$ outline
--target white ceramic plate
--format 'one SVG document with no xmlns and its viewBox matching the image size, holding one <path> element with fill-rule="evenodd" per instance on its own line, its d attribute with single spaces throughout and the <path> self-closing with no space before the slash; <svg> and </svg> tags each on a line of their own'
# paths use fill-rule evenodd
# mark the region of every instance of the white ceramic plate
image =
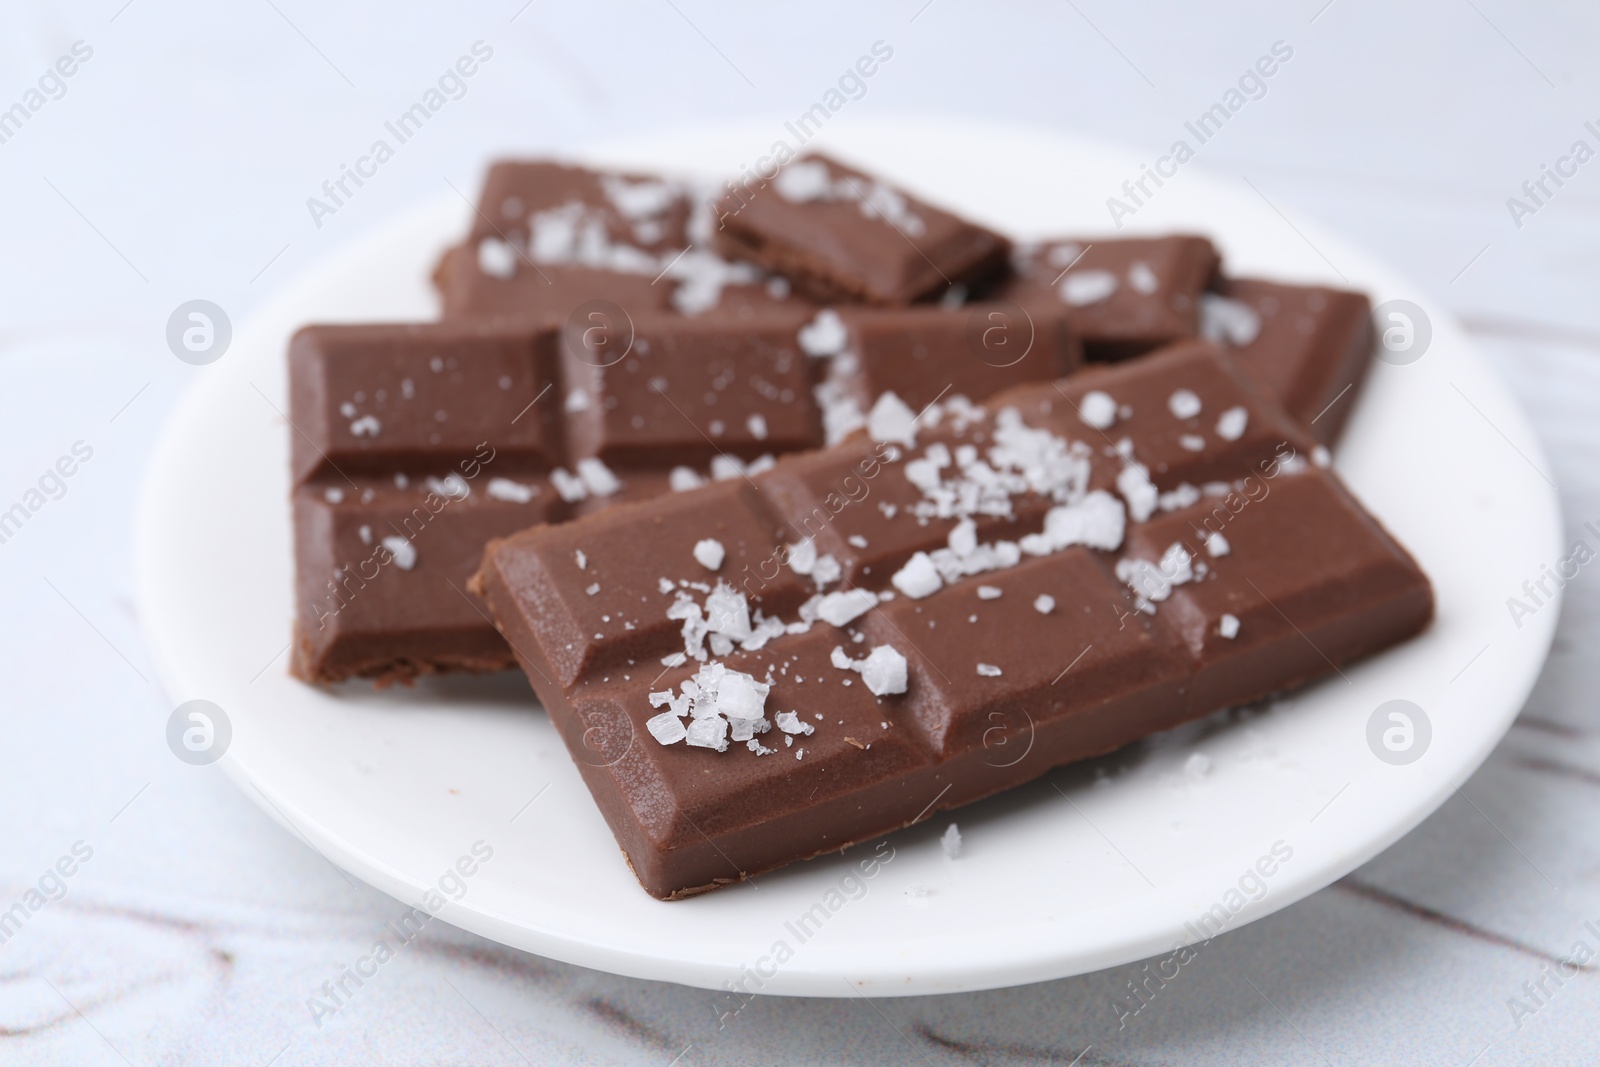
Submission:
<svg viewBox="0 0 1600 1067">
<path fill-rule="evenodd" d="M 1514 627 L 1504 601 L 1558 553 L 1559 511 L 1528 421 L 1456 323 L 1414 285 L 1303 219 L 1288 220 L 1247 185 L 1205 176 L 1192 164 L 1131 219 L 1125 232 L 1185 229 L 1213 234 L 1233 271 L 1360 286 L 1379 300 L 1411 299 L 1431 310 L 1432 347 L 1410 366 L 1376 365 L 1335 460 L 1350 486 L 1419 559 L 1438 591 L 1438 620 L 1425 636 L 1256 714 L 1215 717 L 957 813 L 965 850 L 951 861 L 938 844 L 948 818 L 891 836 L 893 858 L 866 881 L 850 878 L 867 849 L 788 867 L 748 884 L 678 903 L 659 903 L 640 890 L 554 732 L 519 675 L 423 682 L 414 689 L 318 691 L 288 678 L 283 655 L 292 613 L 283 354 L 291 330 L 310 321 L 427 318 L 435 308 L 426 278 L 438 251 L 465 229 L 468 208 L 453 195 L 327 260 L 246 323 L 174 414 L 151 468 L 138 532 L 142 614 L 170 697 L 215 701 L 230 717 L 234 736 L 222 765 L 251 797 L 328 859 L 412 906 L 481 840 L 493 853 L 438 914 L 449 922 L 522 949 L 603 970 L 714 988 L 753 966 L 749 992 L 802 995 L 893 995 L 988 988 L 1080 973 L 1167 951 L 1196 937 L 1203 914 L 1230 929 L 1296 901 L 1368 860 L 1430 814 L 1485 758 L 1525 700 L 1547 651 L 1558 612 L 1552 605 Z M 836 150 L 983 221 L 1022 236 L 1107 231 L 1105 199 L 1140 171 L 1138 159 L 1051 135 L 940 123 L 853 124 L 838 119 L 825 138 Z M 702 131 L 589 153 L 586 158 L 703 175 L 734 173 L 788 133 L 780 125 Z M 1368 717 L 1391 698 L 1416 702 L 1433 726 L 1424 756 L 1407 766 L 1383 763 L 1368 746 Z M 1277 848 L 1270 878 L 1247 874 Z M 802 941 L 795 921 L 821 913 Z"/>
</svg>

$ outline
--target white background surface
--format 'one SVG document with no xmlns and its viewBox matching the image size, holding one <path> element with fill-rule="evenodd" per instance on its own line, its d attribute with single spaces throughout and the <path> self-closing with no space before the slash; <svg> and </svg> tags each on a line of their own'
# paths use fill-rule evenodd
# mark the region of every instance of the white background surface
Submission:
<svg viewBox="0 0 1600 1067">
<path fill-rule="evenodd" d="M 1520 988 L 1600 926 L 1600 759 L 1592 646 L 1600 589 L 1587 568 L 1570 587 L 1554 655 L 1517 728 L 1457 797 L 1390 852 L 1322 894 L 1216 942 L 1121 1030 L 1112 1003 L 1138 967 L 1008 991 L 894 1002 L 757 1000 L 721 1029 L 705 992 L 609 977 L 515 953 L 435 924 L 319 1029 L 305 1001 L 365 951 L 398 906 L 345 878 L 262 815 L 217 772 L 179 764 L 161 735 L 172 702 L 151 683 L 132 594 L 129 529 L 143 463 L 166 410 L 197 372 L 171 357 L 162 335 L 170 310 L 197 295 L 221 303 L 237 321 L 294 270 L 453 182 L 471 197 L 485 159 L 718 117 L 794 118 L 878 39 L 896 50 L 851 114 L 956 114 L 1031 123 L 1120 141 L 1153 158 L 1280 38 L 1296 55 L 1191 164 L 1246 177 L 1290 220 L 1312 215 L 1397 265 L 1476 330 L 1539 423 L 1574 538 L 1600 510 L 1593 409 L 1600 385 L 1596 161 L 1516 228 L 1504 201 L 1561 154 L 1599 117 L 1589 65 L 1600 16 L 1485 0 L 1381 5 L 1355 0 L 1212 10 L 1083 2 L 1054 10 L 1021 5 L 764 6 L 475 4 L 364 15 L 291 0 L 230 5 L 112 0 L 67 15 L 13 4 L 0 17 L 0 106 L 8 105 L 79 38 L 95 56 L 0 152 L 6 254 L 0 261 L 0 499 L 9 507 L 77 439 L 96 454 L 0 553 L 5 742 L 0 747 L 0 898 L 8 905 L 79 839 L 95 850 L 58 900 L 0 948 L 0 1062 L 484 1063 L 1037 1062 L 1087 1063 L 1564 1062 L 1591 1058 L 1600 990 L 1587 972 L 1532 999 Z M 314 228 L 304 203 L 479 38 L 495 47 L 494 60 L 338 214 Z M 1506 1001 L 1513 995 L 1537 1010 L 1516 1027 Z"/>
</svg>

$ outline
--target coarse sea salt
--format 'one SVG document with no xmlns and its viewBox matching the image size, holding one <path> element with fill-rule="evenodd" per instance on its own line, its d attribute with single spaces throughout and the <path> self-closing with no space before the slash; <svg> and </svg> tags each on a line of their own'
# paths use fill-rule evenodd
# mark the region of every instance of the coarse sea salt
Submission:
<svg viewBox="0 0 1600 1067">
<path fill-rule="evenodd" d="M 391 553 L 396 566 L 405 571 L 413 570 L 417 560 L 417 552 L 413 543 L 405 537 L 393 535 L 382 538 L 380 543 Z"/>
<path fill-rule="evenodd" d="M 1107 270 L 1091 270 L 1069 271 L 1059 285 L 1058 292 L 1065 303 L 1075 307 L 1091 305 L 1105 300 L 1114 294 L 1118 287 L 1117 277 Z"/>
<path fill-rule="evenodd" d="M 1140 260 L 1131 264 L 1127 272 L 1129 284 L 1136 291 L 1142 294 L 1149 295 L 1155 293 L 1159 287 L 1159 277 L 1147 262 Z"/>
<path fill-rule="evenodd" d="M 707 537 L 697 542 L 693 548 L 692 552 L 696 561 L 709 570 L 715 572 L 721 567 L 725 557 L 725 549 L 721 542 Z"/>
<path fill-rule="evenodd" d="M 1202 403 L 1198 395 L 1191 390 L 1185 388 L 1181 388 L 1174 391 L 1168 398 L 1168 409 L 1174 417 L 1181 419 L 1188 419 L 1199 415 L 1202 409 Z"/>
<path fill-rule="evenodd" d="M 1093 428 L 1103 430 L 1111 428 L 1115 423 L 1117 415 L 1117 404 L 1111 396 L 1101 390 L 1092 390 L 1084 395 L 1079 405 L 1079 416 L 1084 423 Z"/>
<path fill-rule="evenodd" d="M 1219 418 L 1215 428 L 1217 435 L 1224 440 L 1231 441 L 1237 441 L 1243 436 L 1248 424 L 1248 411 L 1242 406 L 1235 406 L 1225 410 Z"/>
<path fill-rule="evenodd" d="M 908 664 L 903 655 L 891 646 L 881 645 L 873 648 L 868 656 L 858 659 L 850 657 L 841 646 L 835 646 L 830 655 L 830 662 L 838 669 L 859 672 L 869 691 L 878 696 L 897 694 L 906 692 L 908 681 Z"/>
<path fill-rule="evenodd" d="M 1201 294 L 1199 308 L 1199 333 L 1206 339 L 1241 347 L 1251 344 L 1259 334 L 1261 321 L 1255 310 L 1242 302 L 1213 294 Z"/>
<path fill-rule="evenodd" d="M 1054 598 L 1047 594 L 1041 594 L 1034 600 L 1033 605 L 1036 611 L 1042 614 L 1048 614 L 1054 609 L 1056 602 Z"/>
<path fill-rule="evenodd" d="M 495 477 L 488 481 L 485 491 L 491 498 L 511 503 L 524 504 L 531 502 L 538 491 L 536 487 L 527 485 L 502 477 Z"/>
<path fill-rule="evenodd" d="M 808 356 L 817 357 L 833 356 L 842 352 L 848 340 L 848 331 L 841 317 L 833 309 L 822 309 L 812 321 L 800 328 L 797 334 L 797 340 L 801 348 Z"/>
<path fill-rule="evenodd" d="M 878 601 L 876 594 L 864 589 L 853 589 L 826 594 L 816 608 L 818 617 L 835 626 L 842 627 L 853 621 L 877 605 Z"/>
</svg>

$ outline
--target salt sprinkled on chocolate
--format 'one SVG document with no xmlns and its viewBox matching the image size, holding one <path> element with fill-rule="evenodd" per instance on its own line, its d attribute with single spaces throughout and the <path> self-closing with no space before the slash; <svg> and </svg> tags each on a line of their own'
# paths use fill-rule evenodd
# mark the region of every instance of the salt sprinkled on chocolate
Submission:
<svg viewBox="0 0 1600 1067">
<path fill-rule="evenodd" d="M 1248 424 L 1248 412 L 1243 406 L 1234 406 L 1223 412 L 1216 425 L 1216 434 L 1225 441 L 1237 441 L 1243 436 Z"/>
<path fill-rule="evenodd" d="M 878 605 L 877 595 L 861 588 L 825 594 L 817 608 L 818 616 L 824 621 L 838 627 L 843 627 Z"/>
<path fill-rule="evenodd" d="M 381 424 L 375 416 L 369 414 L 351 421 L 349 429 L 351 434 L 358 437 L 365 436 L 377 437 L 381 429 Z"/>
<path fill-rule="evenodd" d="M 1033 605 L 1036 611 L 1042 614 L 1048 614 L 1052 612 L 1055 606 L 1056 602 L 1054 598 L 1047 594 L 1041 594 L 1034 600 Z"/>
<path fill-rule="evenodd" d="M 1079 418 L 1087 425 L 1096 429 L 1105 430 L 1113 426 L 1117 416 L 1117 406 L 1112 397 L 1102 391 L 1092 390 L 1084 395 L 1079 406 Z"/>
<path fill-rule="evenodd" d="M 518 254 L 515 248 L 507 242 L 495 237 L 486 237 L 479 241 L 477 252 L 478 266 L 483 273 L 502 279 L 510 279 L 516 274 Z"/>
<path fill-rule="evenodd" d="M 522 504 L 529 503 L 537 493 L 537 487 L 525 485 L 503 477 L 490 478 L 486 486 L 486 493 L 491 498 L 507 502 Z"/>
<path fill-rule="evenodd" d="M 833 309 L 822 309 L 811 322 L 800 328 L 797 334 L 797 340 L 802 350 L 809 356 L 818 357 L 833 356 L 842 352 L 848 340 L 848 331 L 842 319 Z"/>
<path fill-rule="evenodd" d="M 569 503 L 585 500 L 589 494 L 588 487 L 583 479 L 570 473 L 563 468 L 557 467 L 552 470 L 550 475 L 552 483 L 563 500 Z"/>
<path fill-rule="evenodd" d="M 1199 415 L 1202 409 L 1201 399 L 1192 390 L 1181 388 L 1172 393 L 1168 399 L 1168 407 L 1173 416 L 1180 419 L 1188 419 Z"/>
<path fill-rule="evenodd" d="M 669 473 L 669 488 L 675 492 L 683 492 L 698 488 L 706 483 L 703 477 L 690 467 L 680 465 L 673 468 Z"/>
<path fill-rule="evenodd" d="M 1064 302 L 1073 307 L 1085 306 L 1101 302 L 1113 295 L 1118 287 L 1118 281 L 1115 275 L 1106 270 L 1081 270 L 1069 272 L 1060 283 L 1058 291 Z"/>
<path fill-rule="evenodd" d="M 1258 336 L 1261 324 L 1259 316 L 1253 308 L 1243 302 L 1204 292 L 1200 297 L 1199 312 L 1199 333 L 1205 339 L 1241 347 L 1251 344 Z"/>
<path fill-rule="evenodd" d="M 833 183 L 827 166 L 820 161 L 802 160 L 789 164 L 780 170 L 774 180 L 774 187 L 780 196 L 792 202 L 805 203 L 829 197 L 832 193 Z"/>
<path fill-rule="evenodd" d="M 892 442 L 914 447 L 916 439 L 916 414 L 892 391 L 886 391 L 878 397 L 867 417 L 867 428 L 869 436 L 874 442 Z"/>
<path fill-rule="evenodd" d="M 620 481 L 600 459 L 592 457 L 577 460 L 577 470 L 589 492 L 601 497 L 615 494 L 621 487 Z"/>
<path fill-rule="evenodd" d="M 1218 630 L 1221 637 L 1231 640 L 1236 637 L 1240 628 L 1240 620 L 1230 613 L 1222 616 L 1219 621 Z"/>
<path fill-rule="evenodd" d="M 381 539 L 381 543 L 392 555 L 396 566 L 405 571 L 411 571 L 416 564 L 417 554 L 414 544 L 403 536 L 393 535 Z"/>
<path fill-rule="evenodd" d="M 937 591 L 943 584 L 939 572 L 926 552 L 918 551 L 892 577 L 891 582 L 900 592 L 913 599 L 922 599 Z"/>
<path fill-rule="evenodd" d="M 715 572 L 721 567 L 725 557 L 725 548 L 718 540 L 707 538 L 697 542 L 693 549 L 693 555 L 696 561 L 709 570 Z"/>
<path fill-rule="evenodd" d="M 1149 295 L 1155 293 L 1159 287 L 1159 280 L 1157 275 L 1147 262 L 1140 260 L 1131 264 L 1127 271 L 1127 275 L 1130 286 L 1136 291 L 1142 294 Z"/>
</svg>

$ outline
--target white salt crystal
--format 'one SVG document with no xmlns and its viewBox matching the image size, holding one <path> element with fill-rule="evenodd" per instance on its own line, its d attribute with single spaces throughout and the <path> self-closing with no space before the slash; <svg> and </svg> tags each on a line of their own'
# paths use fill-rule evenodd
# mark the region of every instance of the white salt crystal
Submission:
<svg viewBox="0 0 1600 1067">
<path fill-rule="evenodd" d="M 1230 613 L 1223 615 L 1219 621 L 1218 631 L 1221 636 L 1230 640 L 1236 637 L 1240 628 L 1240 620 Z"/>
<path fill-rule="evenodd" d="M 1130 265 L 1127 274 L 1129 283 L 1136 291 L 1147 295 L 1155 293 L 1159 287 L 1159 279 L 1155 272 L 1147 262 L 1140 260 Z"/>
<path fill-rule="evenodd" d="M 725 548 L 718 540 L 707 538 L 697 542 L 693 549 L 693 556 L 701 565 L 712 571 L 719 570 L 725 558 Z"/>
<path fill-rule="evenodd" d="M 991 600 L 998 599 L 1003 595 L 1003 591 L 997 587 L 986 585 L 980 585 L 977 589 L 977 594 L 980 600 Z"/>
<path fill-rule="evenodd" d="M 726 751 L 728 747 L 728 735 L 729 723 L 724 719 L 715 715 L 694 719 L 689 725 L 686 731 L 686 741 L 689 746 L 713 749 L 720 752 Z"/>
<path fill-rule="evenodd" d="M 877 442 L 896 442 L 910 447 L 915 445 L 916 415 L 893 391 L 887 391 L 880 395 L 867 417 L 867 428 L 870 438 Z"/>
<path fill-rule="evenodd" d="M 349 429 L 351 434 L 358 437 L 367 436 L 377 437 L 381 429 L 381 424 L 375 416 L 369 414 L 351 422 Z"/>
<path fill-rule="evenodd" d="M 768 436 L 768 427 L 765 419 L 760 413 L 750 414 L 747 420 L 747 427 L 752 436 L 758 440 L 765 440 Z"/>
<path fill-rule="evenodd" d="M 551 471 L 551 480 L 563 501 L 570 503 L 585 500 L 588 495 L 588 487 L 583 479 L 570 473 L 563 468 L 557 467 Z"/>
<path fill-rule="evenodd" d="M 1100 302 L 1110 297 L 1118 287 L 1118 281 L 1115 275 L 1106 270 L 1080 270 L 1069 272 L 1062 281 L 1058 290 L 1061 297 L 1069 306 L 1084 306 Z"/>
<path fill-rule="evenodd" d="M 537 493 L 536 488 L 501 477 L 495 477 L 490 479 L 486 486 L 486 494 L 494 499 L 521 504 L 529 503 Z"/>
<path fill-rule="evenodd" d="M 870 692 L 879 696 L 903 693 L 907 690 L 907 662 L 904 656 L 891 646 L 881 645 L 874 648 L 871 653 L 860 662 L 859 669 L 864 683 Z"/>
<path fill-rule="evenodd" d="M 1196 416 L 1202 411 L 1202 404 L 1199 396 L 1189 389 L 1177 389 L 1168 398 L 1168 409 L 1177 419 L 1188 419 Z"/>
<path fill-rule="evenodd" d="M 514 247 L 507 242 L 495 237 L 484 237 L 478 244 L 478 266 L 483 272 L 497 278 L 508 279 L 515 275 L 517 267 L 517 253 Z"/>
<path fill-rule="evenodd" d="M 402 570 L 409 571 L 416 565 L 417 554 L 414 544 L 406 538 L 399 536 L 389 536 L 382 538 L 381 543 L 392 554 L 395 564 Z"/>
<path fill-rule="evenodd" d="M 577 472 L 590 492 L 601 497 L 612 495 L 621 488 L 621 483 L 610 469 L 596 456 L 577 460 Z"/>
<path fill-rule="evenodd" d="M 1224 440 L 1233 441 L 1239 440 L 1243 435 L 1248 423 L 1248 411 L 1242 406 L 1234 406 L 1223 412 L 1216 425 L 1216 434 Z"/>
<path fill-rule="evenodd" d="M 891 582 L 900 592 L 913 599 L 921 599 L 937 591 L 942 586 L 942 580 L 930 557 L 924 552 L 919 551 L 913 555 L 901 569 L 892 577 Z"/>
<path fill-rule="evenodd" d="M 797 574 L 804 576 L 811 575 L 817 561 L 817 551 L 814 541 L 809 538 L 801 542 L 788 546 L 787 558 L 789 567 Z"/>
<path fill-rule="evenodd" d="M 1054 598 L 1047 594 L 1042 594 L 1037 597 L 1033 603 L 1035 610 L 1042 614 L 1049 614 L 1054 608 L 1056 603 Z"/>
<path fill-rule="evenodd" d="M 817 608 L 819 617 L 835 626 L 843 627 L 877 605 L 877 596 L 873 593 L 862 588 L 826 594 Z"/>
<path fill-rule="evenodd" d="M 1206 547 L 1209 555 L 1213 557 L 1226 556 L 1231 550 L 1231 545 L 1223 534 L 1219 532 L 1213 532 L 1206 537 Z"/>
<path fill-rule="evenodd" d="M 1117 414 L 1117 405 L 1111 396 L 1101 390 L 1093 390 L 1084 395 L 1079 406 L 1079 414 L 1082 421 L 1091 427 L 1102 430 L 1107 429 L 1114 425 Z"/>
<path fill-rule="evenodd" d="M 979 663 L 976 668 L 977 674 L 986 677 L 998 677 L 1002 675 L 1002 670 L 997 666 L 984 663 Z"/>
<path fill-rule="evenodd" d="M 1157 489 L 1150 481 L 1147 467 L 1138 463 L 1129 463 L 1118 473 L 1117 488 L 1127 502 L 1128 511 L 1135 521 L 1143 522 L 1155 511 L 1159 496 Z"/>
<path fill-rule="evenodd" d="M 1206 446 L 1203 436 L 1192 434 L 1182 434 L 1179 439 L 1180 446 L 1189 451 L 1194 452 L 1199 452 L 1204 451 Z"/>
<path fill-rule="evenodd" d="M 833 309 L 824 309 L 810 322 L 798 330 L 797 339 L 802 350 L 809 356 L 819 357 L 836 355 L 844 349 L 848 339 L 847 328 L 838 314 Z"/>
<path fill-rule="evenodd" d="M 646 720 L 647 731 L 662 745 L 671 745 L 687 737 L 687 730 L 678 715 L 670 711 L 665 711 Z"/>
<path fill-rule="evenodd" d="M 672 491 L 677 492 L 689 491 L 705 484 L 705 479 L 694 470 L 686 466 L 675 466 L 669 473 L 669 486 Z"/>
<path fill-rule="evenodd" d="M 1200 314 L 1199 330 L 1202 337 L 1213 341 L 1224 342 L 1237 347 L 1249 345 L 1258 337 L 1261 324 L 1260 318 L 1253 308 L 1239 301 L 1209 293 L 1201 295 L 1199 308 Z"/>
<path fill-rule="evenodd" d="M 777 712 L 774 718 L 778 729 L 786 735 L 809 735 L 814 733 L 815 727 L 800 720 L 795 711 Z"/>
<path fill-rule="evenodd" d="M 324 496 L 327 502 L 334 504 L 341 503 L 344 498 L 344 494 L 343 490 L 337 487 L 327 487 L 324 492 Z"/>
<path fill-rule="evenodd" d="M 789 164 L 781 169 L 774 180 L 775 190 L 786 200 L 803 203 L 827 197 L 832 193 L 833 185 L 829 170 L 822 162 L 814 160 L 801 160 Z"/>
</svg>

